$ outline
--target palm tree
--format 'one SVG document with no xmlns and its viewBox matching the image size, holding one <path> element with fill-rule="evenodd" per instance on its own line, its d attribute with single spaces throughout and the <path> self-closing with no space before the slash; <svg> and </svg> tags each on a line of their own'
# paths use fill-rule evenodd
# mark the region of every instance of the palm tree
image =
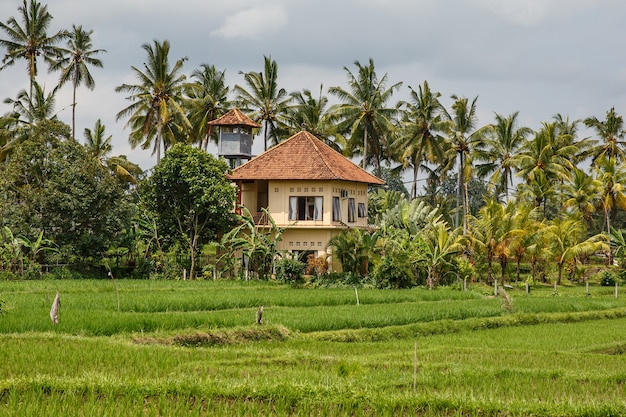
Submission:
<svg viewBox="0 0 626 417">
<path fill-rule="evenodd" d="M 190 77 L 196 80 L 187 85 L 186 93 L 188 98 L 187 102 L 188 114 L 188 118 L 194 130 L 193 135 L 193 142 L 200 142 L 202 148 L 206 151 L 208 147 L 208 144 L 211 139 L 218 140 L 213 134 L 213 126 L 207 123 L 218 118 L 224 114 L 230 106 L 228 99 L 229 88 L 226 84 L 225 77 L 225 71 L 218 71 L 214 65 L 202 64 L 199 69 L 194 70 Z"/>
<path fill-rule="evenodd" d="M 68 36 L 68 48 L 58 48 L 61 54 L 61 58 L 55 61 L 51 66 L 52 71 L 60 70 L 61 72 L 59 83 L 59 88 L 71 80 L 73 88 L 72 105 L 72 137 L 75 138 L 75 124 L 76 94 L 77 86 L 83 84 L 92 91 L 95 86 L 95 82 L 89 70 L 88 65 L 93 66 L 98 68 L 102 68 L 102 61 L 94 56 L 107 51 L 103 49 L 93 49 L 91 38 L 93 31 L 86 31 L 80 26 L 73 25 L 72 30 Z"/>
<path fill-rule="evenodd" d="M 315 98 L 310 90 L 305 89 L 301 92 L 295 92 L 291 93 L 293 105 L 288 108 L 284 123 L 287 130 L 287 135 L 290 136 L 295 134 L 303 129 L 311 133 L 328 145 L 340 152 L 346 147 L 346 141 L 345 137 L 337 132 L 334 122 L 334 115 L 328 111 L 328 99 L 323 93 L 323 85 L 320 85 L 319 96 Z"/>
<path fill-rule="evenodd" d="M 453 257 L 463 251 L 465 240 L 464 236 L 460 234 L 460 228 L 450 231 L 446 223 L 441 222 L 437 222 L 418 236 L 418 240 L 422 242 L 421 251 L 418 255 L 418 259 L 425 264 L 427 272 L 427 282 L 429 289 L 433 289 L 437 284 L 441 278 L 443 269 L 447 266 L 451 264 Z"/>
<path fill-rule="evenodd" d="M 32 97 L 35 79 L 38 74 L 37 59 L 41 57 L 50 64 L 59 54 L 59 50 L 55 45 L 67 36 L 66 31 L 60 31 L 49 37 L 47 31 L 53 18 L 47 9 L 47 5 L 43 5 L 35 0 L 23 0 L 23 5 L 17 8 L 21 15 L 22 25 L 13 17 L 9 18 L 6 23 L 0 23 L 0 27 L 7 35 L 9 39 L 0 39 L 0 44 L 6 48 L 7 52 L 3 59 L 0 70 L 12 65 L 18 60 L 25 59 L 28 65 L 27 70 L 30 80 L 30 95 Z"/>
<path fill-rule="evenodd" d="M 599 199 L 602 188 L 602 183 L 598 180 L 587 174 L 581 169 L 575 168 L 572 172 L 571 180 L 564 184 L 563 189 L 563 209 L 573 208 L 587 221 L 588 227 L 592 227 L 592 215 L 599 204 Z"/>
<path fill-rule="evenodd" d="M 417 92 L 411 88 L 410 101 L 404 105 L 408 108 L 404 111 L 398 138 L 392 144 L 393 152 L 398 155 L 403 167 L 413 167 L 413 177 L 411 191 L 411 198 L 415 198 L 417 194 L 417 186 L 418 174 L 423 162 L 437 163 L 444 160 L 444 138 L 435 133 L 444 129 L 444 121 L 442 116 L 445 111 L 439 101 L 440 93 L 431 91 L 427 82 L 425 80 L 423 85 L 419 87 Z"/>
<path fill-rule="evenodd" d="M 533 139 L 525 143 L 519 156 L 519 168 L 518 175 L 523 178 L 527 186 L 538 190 L 537 185 L 541 186 L 541 194 L 535 194 L 541 199 L 536 201 L 543 203 L 545 209 L 546 195 L 555 193 L 557 184 L 561 184 L 568 181 L 574 168 L 580 149 L 572 138 L 571 132 L 564 130 L 558 120 L 550 123 L 544 122 L 542 127 L 535 135 Z"/>
<path fill-rule="evenodd" d="M 533 205 L 533 207 L 538 208 L 542 207 L 543 217 L 546 217 L 548 201 L 554 196 L 555 192 L 554 186 L 543 171 L 539 171 L 532 179 L 520 184 L 517 189 L 516 197 L 519 202 L 527 202 Z"/>
<path fill-rule="evenodd" d="M 248 90 L 238 85 L 235 85 L 235 91 L 238 97 L 237 99 L 241 106 L 247 110 L 252 112 L 252 116 L 255 121 L 263 121 L 264 125 L 264 150 L 267 150 L 268 139 L 271 139 L 275 144 L 280 141 L 277 132 L 279 121 L 284 115 L 291 99 L 286 90 L 278 87 L 278 64 L 268 56 L 264 56 L 264 71 L 243 73 Z"/>
<path fill-rule="evenodd" d="M 133 66 L 131 68 L 140 82 L 136 84 L 123 84 L 117 87 L 114 91 L 131 93 L 127 98 L 133 102 L 117 114 L 116 120 L 129 116 L 128 124 L 132 129 L 129 139 L 133 148 L 140 144 L 143 150 L 153 146 L 153 153 L 157 154 L 157 164 L 161 157 L 161 145 L 167 151 L 168 146 L 184 139 L 191 130 L 191 126 L 181 105 L 183 101 L 182 95 L 185 84 L 185 74 L 179 74 L 186 58 L 178 59 L 170 69 L 169 61 L 170 43 L 166 39 L 161 43 L 155 40 L 153 46 L 144 43 L 142 47 L 147 54 L 147 60 L 144 64 L 145 72 Z"/>
<path fill-rule="evenodd" d="M 595 169 L 598 174 L 597 178 L 602 185 L 601 198 L 601 203 L 604 213 L 606 229 L 607 234 L 610 234 L 611 226 L 611 221 L 614 217 L 617 209 L 626 210 L 626 171 L 622 165 L 617 162 L 617 157 L 613 156 L 608 158 L 601 158 L 596 160 L 596 167 Z"/>
<path fill-rule="evenodd" d="M 340 121 L 337 127 L 341 133 L 349 132 L 350 140 L 348 152 L 350 156 L 355 150 L 359 150 L 362 157 L 362 166 L 365 170 L 371 158 L 376 172 L 380 169 L 382 156 L 388 152 L 386 143 L 393 129 L 393 118 L 398 114 L 398 109 L 386 106 L 395 91 L 399 89 L 402 83 L 393 84 L 390 88 L 386 88 L 388 77 L 386 73 L 379 81 L 376 73 L 373 59 L 370 58 L 368 65 L 362 65 L 357 61 L 353 62 L 359 71 L 354 75 L 348 68 L 344 67 L 348 77 L 348 90 L 338 87 L 331 87 L 328 92 L 334 95 L 343 102 L 332 107 L 331 112 L 335 113 Z M 362 135 L 362 147 L 357 144 L 359 134 Z M 368 154 L 368 144 L 371 149 Z"/>
<path fill-rule="evenodd" d="M 626 160 L 626 139 L 625 141 L 626 132 L 623 127 L 623 118 L 615 112 L 614 106 L 606 114 L 606 121 L 601 121 L 594 117 L 590 117 L 584 120 L 586 126 L 593 129 L 600 138 L 600 142 L 592 150 L 592 164 L 596 164 L 597 160 L 601 158 L 608 158 L 615 157 L 619 163 Z"/>
<path fill-rule="evenodd" d="M 517 205 L 513 203 L 505 205 L 494 199 L 488 199 L 474 220 L 474 227 L 472 228 L 471 239 L 472 243 L 484 256 L 488 266 L 487 278 L 490 283 L 493 278 L 492 262 L 496 259 L 500 261 L 501 269 L 501 280 L 503 285 L 508 260 L 514 256 L 512 241 L 524 231 L 520 230 L 516 221 L 516 213 Z"/>
<path fill-rule="evenodd" d="M 551 252 L 556 261 L 558 270 L 557 285 L 560 285 L 562 276 L 562 269 L 567 261 L 575 263 L 580 257 L 587 256 L 601 250 L 608 251 L 610 246 L 606 243 L 607 237 L 602 234 L 595 235 L 583 241 L 586 231 L 584 225 L 580 218 L 574 217 L 559 216 L 552 221 L 546 228 L 547 238 Z"/>
<path fill-rule="evenodd" d="M 117 177 L 126 182 L 137 185 L 138 181 L 136 177 L 142 173 L 141 167 L 127 160 L 125 156 L 108 156 L 112 151 L 112 136 L 105 137 L 105 127 L 99 118 L 95 124 L 93 131 L 87 128 L 84 129 L 84 136 L 86 141 L 85 146 L 93 156 L 101 165 L 109 168 Z"/>
<path fill-rule="evenodd" d="M 507 202 L 509 199 L 509 187 L 513 186 L 513 173 L 517 170 L 518 156 L 518 152 L 532 131 L 529 127 L 518 127 L 517 123 L 519 111 L 506 116 L 495 113 L 495 122 L 487 131 L 483 142 L 474 149 L 475 160 L 483 162 L 476 165 L 477 172 L 479 177 L 484 177 L 491 174 L 489 178 L 490 189 L 496 187 L 496 194 L 504 193 Z"/>
<path fill-rule="evenodd" d="M 489 127 L 485 127 L 475 130 L 477 122 L 476 106 L 477 96 L 471 102 L 465 97 L 459 97 L 453 94 L 451 97 L 454 101 L 451 114 L 446 111 L 446 116 L 449 121 L 448 130 L 450 145 L 449 151 L 450 156 L 455 155 L 458 159 L 457 170 L 457 202 L 455 226 L 459 227 L 460 206 L 462 205 L 464 209 L 463 224 L 463 234 L 467 234 L 469 207 L 468 184 L 471 177 L 472 165 L 471 159 L 472 149 L 481 143 L 488 128 Z"/>
<path fill-rule="evenodd" d="M 341 263 L 343 272 L 350 272 L 356 277 L 362 277 L 368 274 L 369 269 L 374 260 L 378 255 L 380 249 L 377 243 L 379 237 L 378 232 L 369 233 L 358 228 L 344 229 L 341 233 L 331 238 L 328 245 L 332 247 L 332 255 Z"/>
<path fill-rule="evenodd" d="M 533 246 L 536 246 L 537 241 L 536 237 L 544 224 L 537 220 L 537 210 L 532 205 L 515 203 L 514 206 L 514 212 L 512 216 L 515 227 L 518 231 L 513 237 L 509 245 L 512 256 L 516 263 L 516 282 L 520 281 L 521 263 Z"/>
<path fill-rule="evenodd" d="M 46 95 L 45 88 L 41 86 L 35 81 L 32 86 L 33 94 L 29 95 L 26 90 L 21 90 L 18 94 L 15 100 L 8 98 L 3 102 L 12 106 L 13 110 L 10 117 L 12 117 L 20 124 L 28 126 L 35 125 L 39 122 L 46 120 L 51 120 L 56 118 L 55 108 L 56 102 L 56 89 Z"/>
</svg>

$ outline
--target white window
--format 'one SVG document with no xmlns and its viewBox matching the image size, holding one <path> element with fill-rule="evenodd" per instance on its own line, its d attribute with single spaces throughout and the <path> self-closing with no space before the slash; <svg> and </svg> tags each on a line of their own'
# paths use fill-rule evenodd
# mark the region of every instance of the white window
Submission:
<svg viewBox="0 0 626 417">
<path fill-rule="evenodd" d="M 365 208 L 365 203 L 358 203 L 358 216 L 359 218 L 363 218 L 367 217 L 367 214 Z"/>
<path fill-rule="evenodd" d="M 332 210 L 333 208 L 332 215 L 332 220 L 335 221 L 341 221 L 341 215 L 340 198 L 338 197 L 333 197 L 333 201 Z"/>
<path fill-rule="evenodd" d="M 352 223 L 356 221 L 356 210 L 355 199 L 353 198 L 349 198 L 348 201 L 348 223 Z"/>
<path fill-rule="evenodd" d="M 323 197 L 319 196 L 315 197 L 307 196 L 309 197 L 299 196 L 289 196 L 289 221 L 306 220 L 323 220 Z"/>
</svg>

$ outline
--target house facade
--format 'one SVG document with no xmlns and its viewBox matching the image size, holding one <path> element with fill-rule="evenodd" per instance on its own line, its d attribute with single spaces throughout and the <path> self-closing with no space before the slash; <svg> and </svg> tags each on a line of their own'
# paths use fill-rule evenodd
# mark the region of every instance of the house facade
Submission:
<svg viewBox="0 0 626 417">
<path fill-rule="evenodd" d="M 285 227 L 278 249 L 291 252 L 305 259 L 310 253 L 318 256 L 326 254 L 330 239 L 349 227 L 367 227 L 368 186 L 384 184 L 382 180 L 368 173 L 308 132 L 302 131 L 233 170 L 229 177 L 238 187 L 238 206 L 244 206 L 252 215 L 258 228 L 269 227 L 269 220 L 265 212 L 269 213 L 277 227 Z"/>
</svg>

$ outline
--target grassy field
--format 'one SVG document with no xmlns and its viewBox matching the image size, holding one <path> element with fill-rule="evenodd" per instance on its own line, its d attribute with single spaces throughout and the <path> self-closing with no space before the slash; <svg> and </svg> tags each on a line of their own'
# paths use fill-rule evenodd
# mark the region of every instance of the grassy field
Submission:
<svg viewBox="0 0 626 417">
<path fill-rule="evenodd" d="M 0 416 L 175 416 L 324 415 L 387 416 L 626 416 L 626 294 L 614 296 L 614 288 L 591 287 L 589 297 L 582 287 L 536 288 L 528 296 L 522 288 L 510 290 L 511 306 L 482 286 L 466 292 L 443 288 L 435 290 L 297 289 L 272 283 L 253 282 L 76 280 L 0 282 L 0 299 L 5 313 L 0 318 Z M 61 296 L 60 323 L 52 326 L 48 313 L 57 290 Z M 263 326 L 254 324 L 258 306 L 264 305 Z"/>
</svg>

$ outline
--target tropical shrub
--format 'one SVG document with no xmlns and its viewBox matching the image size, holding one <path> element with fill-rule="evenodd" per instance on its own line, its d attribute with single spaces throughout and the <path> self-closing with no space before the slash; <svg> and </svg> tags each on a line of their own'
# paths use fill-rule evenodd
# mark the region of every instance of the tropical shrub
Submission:
<svg viewBox="0 0 626 417">
<path fill-rule="evenodd" d="M 296 259 L 292 259 L 286 258 L 287 259 L 282 259 L 275 262 L 276 270 L 276 279 L 282 282 L 295 284 L 299 284 L 304 282 L 303 276 L 305 271 L 306 265 L 302 262 Z"/>
<path fill-rule="evenodd" d="M 396 256 L 387 256 L 383 257 L 382 261 L 376 265 L 373 271 L 372 276 L 376 286 L 379 288 L 393 288 L 397 289 L 404 288 L 410 288 L 416 284 L 416 278 L 407 254 L 396 254 Z"/>
<path fill-rule="evenodd" d="M 616 283 L 614 276 L 611 272 L 607 271 L 604 271 L 602 275 L 601 282 L 600 281 L 601 286 L 615 286 L 615 281 Z"/>
</svg>

